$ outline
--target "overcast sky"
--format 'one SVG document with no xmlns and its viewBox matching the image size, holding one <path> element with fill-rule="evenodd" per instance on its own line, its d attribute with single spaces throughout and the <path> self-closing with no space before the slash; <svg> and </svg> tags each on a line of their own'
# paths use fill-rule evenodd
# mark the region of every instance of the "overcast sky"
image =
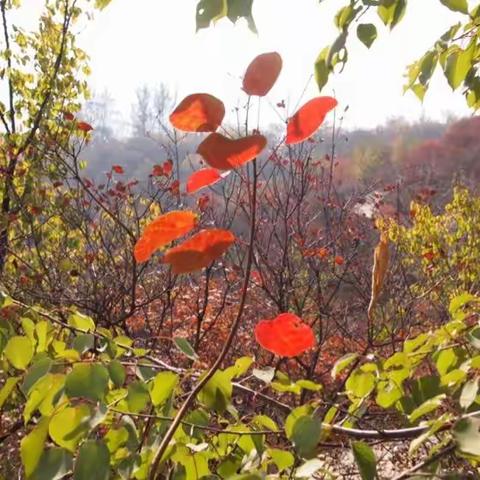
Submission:
<svg viewBox="0 0 480 480">
<path fill-rule="evenodd" d="M 212 27 L 195 33 L 195 0 L 112 0 L 109 7 L 97 15 L 92 24 L 81 33 L 80 42 L 90 55 L 92 69 L 91 86 L 98 91 L 108 89 L 116 102 L 116 107 L 128 117 L 137 87 L 143 83 L 154 85 L 164 81 L 181 98 L 189 93 L 200 92 L 213 93 L 224 101 L 227 107 L 233 107 L 245 98 L 240 89 L 242 75 L 250 60 L 260 53 L 277 50 L 283 58 L 284 64 L 280 79 L 268 96 L 272 105 L 284 98 L 292 114 L 311 75 L 313 63 L 321 48 L 332 42 L 338 33 L 333 24 L 334 13 L 347 2 L 343 0 L 260 0 L 254 0 L 254 12 L 259 34 L 252 34 L 243 21 L 234 26 L 225 18 Z M 343 73 L 336 75 L 324 90 L 325 95 L 335 92 L 341 106 L 350 105 L 345 123 L 349 126 L 373 127 L 392 117 L 403 117 L 413 121 L 423 115 L 441 120 L 451 113 L 458 115 L 470 114 L 460 93 L 452 93 L 441 73 L 437 72 L 423 105 L 410 93 L 402 95 L 405 67 L 420 56 L 451 25 L 461 17 L 442 6 L 438 0 L 410 0 L 407 14 L 399 26 L 390 33 L 381 23 L 375 13 L 363 18 L 362 22 L 374 21 L 379 29 L 379 39 L 369 50 L 352 36 L 350 43 L 350 59 Z M 303 101 L 319 94 L 315 82 L 311 79 L 303 97 Z M 267 104 L 262 110 L 266 122 L 275 120 L 275 114 Z"/>
</svg>

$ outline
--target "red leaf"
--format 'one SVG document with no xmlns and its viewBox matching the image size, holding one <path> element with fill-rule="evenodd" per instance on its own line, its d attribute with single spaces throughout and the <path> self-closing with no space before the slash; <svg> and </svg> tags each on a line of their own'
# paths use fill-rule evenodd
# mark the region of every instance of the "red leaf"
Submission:
<svg viewBox="0 0 480 480">
<path fill-rule="evenodd" d="M 282 60 L 280 55 L 276 51 L 259 55 L 252 61 L 248 67 L 243 80 L 243 89 L 248 95 L 265 96 L 271 89 L 277 80 L 282 68 Z"/>
<path fill-rule="evenodd" d="M 225 108 L 223 102 L 211 95 L 203 93 L 193 94 L 188 96 L 178 105 L 170 116 L 170 122 L 176 128 L 183 131 L 192 132 L 214 132 L 221 124 L 225 114 Z"/>
<path fill-rule="evenodd" d="M 255 328 L 255 337 L 257 342 L 265 349 L 280 356 L 293 357 L 301 354 L 315 345 L 315 338 L 311 327 L 303 323 L 301 319 L 295 315 L 290 313 L 284 313 L 271 320 L 263 320 L 259 322 Z"/>
<path fill-rule="evenodd" d="M 65 120 L 69 121 L 73 121 L 75 118 L 75 116 L 70 112 L 65 111 L 64 113 L 63 111 L 63 116 Z"/>
<path fill-rule="evenodd" d="M 171 174 L 173 170 L 173 163 L 170 159 L 163 163 L 163 173 L 167 176 Z"/>
<path fill-rule="evenodd" d="M 335 264 L 339 265 L 343 265 L 344 263 L 344 258 L 341 256 L 335 256 L 335 260 L 334 258 Z"/>
<path fill-rule="evenodd" d="M 229 170 L 241 166 L 257 157 L 260 152 L 265 148 L 267 141 L 263 135 L 253 135 L 237 139 L 230 139 L 218 133 L 211 133 L 199 146 L 197 151 L 211 167 L 222 170 Z"/>
<path fill-rule="evenodd" d="M 173 273 L 177 274 L 192 272 L 208 266 L 219 257 L 232 245 L 235 240 L 235 236 L 230 231 L 218 229 L 213 229 L 209 230 L 203 230 L 198 233 L 180 245 L 167 251 L 164 257 L 164 262 L 171 265 Z"/>
<path fill-rule="evenodd" d="M 186 189 L 187 193 L 193 193 L 203 188 L 214 184 L 219 181 L 222 177 L 217 169 L 211 168 L 205 168 L 193 173 L 189 178 L 187 182 Z"/>
<path fill-rule="evenodd" d="M 79 122 L 77 122 L 77 129 L 87 133 L 88 132 L 94 129 L 93 128 L 90 124 L 89 124 L 85 122 L 81 121 Z"/>
<path fill-rule="evenodd" d="M 177 239 L 183 236 L 195 227 L 197 217 L 193 212 L 187 211 L 173 211 L 160 216 L 149 224 L 144 230 L 142 235 L 134 247 L 134 255 L 137 262 L 139 263 L 147 261 L 156 250 Z"/>
<path fill-rule="evenodd" d="M 337 106 L 337 100 L 331 97 L 318 97 L 311 100 L 301 107 L 289 120 L 287 127 L 287 131 L 286 144 L 294 144 L 299 143 L 305 140 L 315 133 L 317 129 L 321 126 L 328 112 Z"/>
<path fill-rule="evenodd" d="M 119 174 L 123 174 L 124 172 L 124 170 L 122 166 L 118 165 L 113 165 L 112 168 L 115 173 Z"/>
<path fill-rule="evenodd" d="M 173 181 L 169 189 L 170 191 L 173 195 L 177 195 L 179 194 L 179 190 L 180 184 L 178 180 L 174 180 L 176 181 Z"/>
<path fill-rule="evenodd" d="M 155 176 L 162 176 L 164 172 L 163 167 L 160 165 L 154 165 L 153 169 L 152 170 L 152 175 Z"/>
</svg>

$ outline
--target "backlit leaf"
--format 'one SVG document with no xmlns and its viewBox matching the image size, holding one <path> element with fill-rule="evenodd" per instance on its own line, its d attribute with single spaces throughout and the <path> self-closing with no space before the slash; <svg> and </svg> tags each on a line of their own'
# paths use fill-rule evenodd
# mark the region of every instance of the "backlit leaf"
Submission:
<svg viewBox="0 0 480 480">
<path fill-rule="evenodd" d="M 217 169 L 211 168 L 205 168 L 191 174 L 187 181 L 186 189 L 187 193 L 193 193 L 201 189 L 214 184 L 223 178 L 220 173 Z"/>
<path fill-rule="evenodd" d="M 202 93 L 188 95 L 175 109 L 169 117 L 172 125 L 179 130 L 190 132 L 214 132 L 222 123 L 225 113 L 225 108 L 223 103 L 218 99 L 210 94 Z"/>
<path fill-rule="evenodd" d="M 210 230 L 202 230 L 188 240 L 166 252 L 164 258 L 164 262 L 171 265 L 173 273 L 177 274 L 192 272 L 208 266 L 225 252 L 235 241 L 235 236 L 227 230 L 215 229 Z"/>
<path fill-rule="evenodd" d="M 239 167 L 256 158 L 263 150 L 268 142 L 263 135 L 258 134 L 236 139 L 230 139 L 219 133 L 212 133 L 198 146 L 197 153 L 201 155 L 207 164 L 214 168 L 221 170 L 228 170 Z"/>
<path fill-rule="evenodd" d="M 134 248 L 134 255 L 137 262 L 146 262 L 154 252 L 160 248 L 183 236 L 194 228 L 198 217 L 193 212 L 187 211 L 172 211 L 160 216 L 146 226 L 141 237 L 137 242 Z"/>
<path fill-rule="evenodd" d="M 58 445 L 70 451 L 74 452 L 78 444 L 87 434 L 90 427 L 88 423 L 91 416 L 90 408 L 85 404 L 81 404 L 75 407 L 68 407 L 55 414 L 51 419 L 49 425 L 49 434 L 53 441 Z"/>
<path fill-rule="evenodd" d="M 338 103 L 336 99 L 326 96 L 328 97 L 317 97 L 309 101 L 298 110 L 288 121 L 287 130 L 286 144 L 294 144 L 302 142 L 312 136 L 322 124 L 328 112 L 329 112 L 336 107 Z"/>
<path fill-rule="evenodd" d="M 20 453 L 26 476 L 30 477 L 35 470 L 39 462 L 43 452 L 48 433 L 49 421 L 51 419 L 43 417 L 31 432 L 22 439 L 20 445 Z"/>
<path fill-rule="evenodd" d="M 93 128 L 91 125 L 86 122 L 80 121 L 81 122 L 77 122 L 76 126 L 78 130 L 87 133 L 94 129 Z"/>
<path fill-rule="evenodd" d="M 32 343 L 27 337 L 21 336 L 15 336 L 10 338 L 3 352 L 5 356 L 12 366 L 19 370 L 25 370 L 29 364 L 33 356 L 34 351 Z"/>
<path fill-rule="evenodd" d="M 243 81 L 243 90 L 249 95 L 263 96 L 267 95 L 277 80 L 282 68 L 282 60 L 280 55 L 276 52 L 270 52 L 259 55 L 251 62 L 246 71 Z"/>
<path fill-rule="evenodd" d="M 295 315 L 290 313 L 284 313 L 271 320 L 263 320 L 259 322 L 255 328 L 255 338 L 260 345 L 267 350 L 281 356 L 293 357 L 301 354 L 315 345 L 315 338 L 312 329 L 308 325 L 303 323 L 301 319 Z"/>
<path fill-rule="evenodd" d="M 453 11 L 462 13 L 467 14 L 468 12 L 468 4 L 467 0 L 440 0 L 440 2 L 451 10 Z"/>
<path fill-rule="evenodd" d="M 150 384 L 150 395 L 154 406 L 160 405 L 167 401 L 172 394 L 178 382 L 178 375 L 172 372 L 165 371 L 158 373 Z"/>
<path fill-rule="evenodd" d="M 0 390 L 0 412 L 1 410 L 3 405 L 10 395 L 19 381 L 21 377 L 8 377 Z"/>
</svg>

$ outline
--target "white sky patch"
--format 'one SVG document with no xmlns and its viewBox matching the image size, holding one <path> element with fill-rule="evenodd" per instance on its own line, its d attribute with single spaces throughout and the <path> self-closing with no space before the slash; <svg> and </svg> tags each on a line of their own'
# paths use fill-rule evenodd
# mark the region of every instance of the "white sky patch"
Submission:
<svg viewBox="0 0 480 480">
<path fill-rule="evenodd" d="M 282 117 L 293 113 L 306 86 L 302 102 L 319 94 L 313 79 L 309 81 L 315 59 L 321 49 L 332 42 L 338 33 L 333 24 L 334 13 L 347 2 L 335 0 L 254 0 L 254 14 L 259 34 L 252 34 L 242 20 L 234 27 L 228 19 L 222 19 L 213 27 L 195 33 L 195 0 L 113 0 L 109 7 L 96 15 L 94 22 L 80 33 L 80 43 L 90 55 L 92 71 L 91 86 L 96 91 L 108 90 L 116 102 L 116 107 L 128 119 L 136 88 L 143 84 L 154 85 L 164 83 L 181 98 L 191 93 L 202 92 L 212 93 L 224 101 L 228 111 L 246 100 L 240 89 L 242 76 L 249 62 L 258 54 L 269 51 L 278 51 L 283 58 L 284 66 L 279 80 L 268 96 L 269 101 L 262 109 L 263 125 L 279 120 L 271 107 L 284 98 L 288 109 L 281 111 Z M 369 51 L 355 37 L 355 25 L 349 43 L 349 61 L 344 71 L 334 76 L 321 94 L 335 94 L 341 107 L 350 106 L 344 124 L 349 127 L 374 127 L 391 118 L 402 117 L 412 121 L 425 117 L 442 120 L 450 114 L 459 116 L 471 114 L 459 92 L 452 93 L 441 72 L 437 71 L 423 105 L 412 93 L 403 94 L 405 67 L 418 58 L 454 23 L 462 17 L 442 6 L 438 0 L 411 0 L 404 20 L 391 32 L 384 27 L 374 10 L 360 21 L 376 23 L 380 36 Z M 29 9 L 28 4 L 38 6 L 39 0 L 25 0 L 27 15 L 31 15 L 36 8 Z"/>
</svg>

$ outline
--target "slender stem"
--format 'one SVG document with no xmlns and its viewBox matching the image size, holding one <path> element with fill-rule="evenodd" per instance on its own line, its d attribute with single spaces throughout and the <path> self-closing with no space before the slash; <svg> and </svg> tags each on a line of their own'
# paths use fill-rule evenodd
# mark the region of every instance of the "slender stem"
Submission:
<svg viewBox="0 0 480 480">
<path fill-rule="evenodd" d="M 212 366 L 207 373 L 197 384 L 190 393 L 180 408 L 178 412 L 164 436 L 154 456 L 149 476 L 149 480 L 155 480 L 157 477 L 157 472 L 162 458 L 170 442 L 197 395 L 218 370 L 230 349 L 240 324 L 243 314 L 246 301 L 249 282 L 253 258 L 253 252 L 255 236 L 256 222 L 257 182 L 257 170 L 256 159 L 252 161 L 253 169 L 253 177 L 251 203 L 251 213 L 250 232 L 247 261 L 239 308 L 236 318 L 231 327 L 229 335 L 221 352 Z"/>
</svg>

